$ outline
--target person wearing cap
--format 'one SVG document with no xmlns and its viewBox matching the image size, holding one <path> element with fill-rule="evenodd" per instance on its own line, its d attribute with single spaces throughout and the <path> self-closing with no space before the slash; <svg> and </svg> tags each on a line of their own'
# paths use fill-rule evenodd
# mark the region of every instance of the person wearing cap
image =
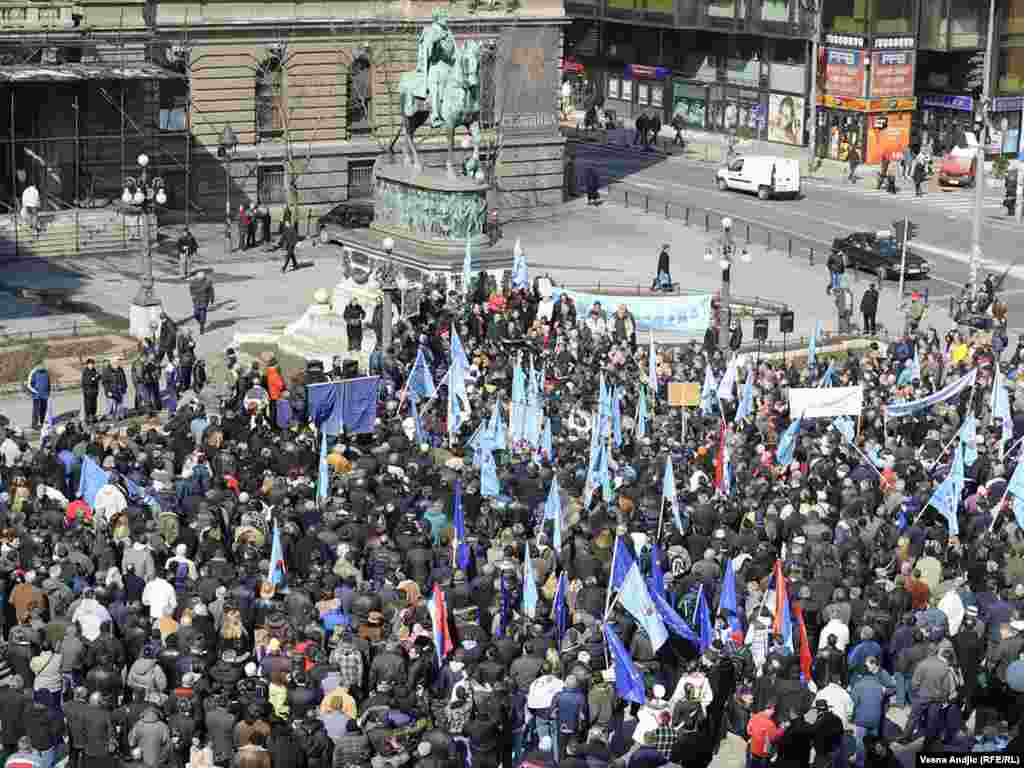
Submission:
<svg viewBox="0 0 1024 768">
<path fill-rule="evenodd" d="M 95 359 L 88 357 L 81 374 L 81 387 L 83 395 L 84 419 L 86 424 L 95 423 L 97 414 L 99 390 L 101 381 L 100 373 L 96 369 Z"/>
</svg>

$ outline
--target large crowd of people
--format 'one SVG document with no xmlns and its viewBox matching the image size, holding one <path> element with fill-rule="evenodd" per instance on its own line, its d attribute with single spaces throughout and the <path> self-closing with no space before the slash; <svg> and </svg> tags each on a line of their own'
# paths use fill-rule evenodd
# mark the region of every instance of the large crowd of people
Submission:
<svg viewBox="0 0 1024 768">
<path fill-rule="evenodd" d="M 915 750 L 1020 751 L 1024 674 L 1024 541 L 1008 490 L 1024 435 L 1024 411 L 1015 404 L 1013 371 L 983 336 L 909 336 L 847 355 L 758 359 L 719 346 L 713 332 L 701 344 L 655 347 L 625 307 L 577 307 L 563 294 L 548 314 L 538 293 L 480 283 L 466 297 L 428 295 L 416 320 L 399 324 L 392 347 L 372 354 L 369 372 L 382 376 L 377 418 L 368 433 L 322 436 L 315 430 L 306 387 L 346 376 L 343 364 L 284 372 L 276 359 L 242 366 L 230 349 L 220 409 L 204 409 L 175 367 L 194 364 L 194 345 L 165 332 L 144 353 L 155 378 L 130 410 L 126 375 L 90 372 L 88 422 L 47 420 L 45 403 L 34 410 L 40 439 L 3 420 L 0 538 L 4 651 L 0 674 L 0 735 L 7 768 L 209 767 L 268 768 L 646 768 L 741 763 L 743 751 L 722 746 L 743 739 L 749 765 L 890 767 Z M 789 388 L 815 386 L 862 386 L 864 407 L 848 435 L 831 418 L 805 419 L 789 411 Z M 974 385 L 904 417 L 888 416 L 886 403 L 922 399 L 973 371 Z M 684 411 L 668 402 L 668 382 L 704 382 L 701 406 Z M 516 433 L 524 370 L 540 434 Z M 950 513 L 933 496 L 968 453 Z M 43 365 L 33 376 L 35 398 L 50 388 Z M 102 417 L 95 401 L 100 387 L 111 400 Z M 1009 413 L 993 393 L 1006 381 Z"/>
</svg>

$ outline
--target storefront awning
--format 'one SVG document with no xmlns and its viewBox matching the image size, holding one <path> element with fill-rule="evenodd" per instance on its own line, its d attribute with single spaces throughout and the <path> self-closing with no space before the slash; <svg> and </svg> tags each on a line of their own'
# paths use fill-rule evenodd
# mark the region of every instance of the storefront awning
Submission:
<svg viewBox="0 0 1024 768">
<path fill-rule="evenodd" d="M 183 74 L 151 64 L 142 64 L 127 66 L 96 64 L 69 63 L 56 65 L 10 65 L 0 66 L 0 85 L 23 83 L 71 83 L 84 81 L 157 80 L 186 79 Z"/>
</svg>

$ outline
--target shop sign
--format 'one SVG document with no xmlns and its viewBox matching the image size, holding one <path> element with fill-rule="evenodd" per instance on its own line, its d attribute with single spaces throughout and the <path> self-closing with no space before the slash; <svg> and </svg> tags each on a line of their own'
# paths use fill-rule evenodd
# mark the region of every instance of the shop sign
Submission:
<svg viewBox="0 0 1024 768">
<path fill-rule="evenodd" d="M 584 65 L 572 59 L 561 59 L 560 66 L 561 71 L 568 73 L 581 74 L 584 72 Z"/>
<path fill-rule="evenodd" d="M 969 96 L 955 95 L 928 94 L 921 96 L 921 103 L 923 107 L 940 108 L 969 112 L 973 112 L 973 98 Z"/>
<path fill-rule="evenodd" d="M 663 79 L 671 76 L 671 70 L 666 67 L 631 64 L 625 66 L 625 79 Z"/>
<path fill-rule="evenodd" d="M 910 51 L 873 51 L 872 56 L 872 65 L 870 89 L 870 95 L 875 98 L 890 97 L 902 97 L 911 95 L 914 91 L 914 53 Z"/>
<path fill-rule="evenodd" d="M 851 111 L 863 112 L 867 111 L 867 100 L 862 98 L 855 98 L 835 96 L 829 94 L 825 94 L 818 97 L 819 104 L 826 107 Z"/>
<path fill-rule="evenodd" d="M 886 37 L 876 38 L 873 46 L 877 49 L 884 49 L 888 50 L 897 49 L 906 49 L 913 50 L 916 46 L 915 38 L 911 36 L 898 36 L 894 37 Z"/>
<path fill-rule="evenodd" d="M 829 48 L 825 50 L 824 75 L 824 88 L 826 93 L 840 97 L 861 98 L 864 94 L 864 82 L 865 78 L 864 59 L 864 52 L 846 49 Z"/>
<path fill-rule="evenodd" d="M 1017 111 L 1024 109 L 1024 96 L 1014 96 L 1010 97 L 997 97 L 992 100 L 992 111 L 998 112 Z"/>
<path fill-rule="evenodd" d="M 867 111 L 872 112 L 887 112 L 912 111 L 916 109 L 917 105 L 917 98 L 874 98 L 868 100 L 867 107 Z"/>
<path fill-rule="evenodd" d="M 833 34 L 826 34 L 825 41 L 828 46 L 839 46 L 851 48 L 865 48 L 865 37 L 853 35 Z"/>
</svg>

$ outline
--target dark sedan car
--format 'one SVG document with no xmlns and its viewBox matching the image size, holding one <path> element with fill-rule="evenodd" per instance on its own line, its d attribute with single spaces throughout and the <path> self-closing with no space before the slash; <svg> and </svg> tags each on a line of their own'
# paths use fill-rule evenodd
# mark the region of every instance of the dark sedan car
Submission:
<svg viewBox="0 0 1024 768">
<path fill-rule="evenodd" d="M 372 200 L 350 200 L 336 206 L 328 212 L 320 217 L 318 221 L 319 225 L 326 228 L 328 240 L 334 240 L 338 238 L 341 230 L 369 227 L 373 220 L 374 214 L 374 206 Z"/>
<path fill-rule="evenodd" d="M 856 269 L 872 273 L 880 279 L 899 279 L 900 266 L 901 262 L 900 245 L 892 235 L 883 232 L 877 233 L 859 232 L 840 238 L 833 239 L 832 252 L 842 254 L 847 269 Z M 930 270 L 930 265 L 924 258 L 914 253 L 908 247 L 906 258 L 906 278 L 925 278 Z"/>
</svg>

